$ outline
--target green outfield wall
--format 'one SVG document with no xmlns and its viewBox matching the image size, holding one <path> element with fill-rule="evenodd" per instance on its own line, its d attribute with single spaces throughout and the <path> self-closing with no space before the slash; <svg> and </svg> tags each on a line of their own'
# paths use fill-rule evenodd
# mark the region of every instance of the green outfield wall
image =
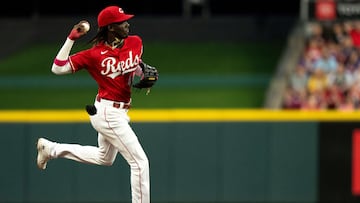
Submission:
<svg viewBox="0 0 360 203">
<path fill-rule="evenodd" d="M 227 202 L 286 203 L 290 202 L 303 203 L 324 202 L 336 196 L 336 202 L 351 202 L 357 198 L 351 195 L 350 179 L 342 180 L 350 177 L 349 165 L 351 146 L 349 140 L 352 130 L 358 127 L 358 121 L 348 121 L 349 117 L 343 116 L 344 121 L 329 121 L 306 119 L 295 120 L 294 113 L 277 112 L 278 117 L 284 120 L 271 121 L 272 114 L 258 110 L 258 121 L 247 111 L 238 111 L 229 119 L 221 118 L 220 114 L 207 114 L 208 120 L 197 119 L 196 109 L 191 121 L 181 120 L 182 113 L 178 112 L 176 117 L 162 117 L 155 121 L 137 119 L 137 112 L 133 113 L 135 119 L 131 123 L 149 157 L 150 165 L 152 202 L 166 203 L 177 202 L 199 202 L 203 203 L 218 202 Z M 0 116 L 1 120 L 0 151 L 2 163 L 0 177 L 0 202 L 130 202 L 130 169 L 120 154 L 112 167 L 80 164 L 71 160 L 61 159 L 50 161 L 45 171 L 37 170 L 35 144 L 38 137 L 46 137 L 52 140 L 68 143 L 78 143 L 86 145 L 97 145 L 96 133 L 85 119 L 68 122 L 63 117 L 57 122 L 49 118 L 51 122 L 41 121 L 40 115 L 46 115 L 43 111 L 35 112 L 31 111 L 26 114 L 31 118 L 24 121 L 25 114 L 18 112 L 1 111 Z M 4 115 L 13 115 L 7 123 L 3 118 Z M 338 163 L 340 167 L 329 167 Z M 335 150 L 337 142 L 341 147 Z M 329 118 L 337 119 L 329 113 Z M 142 112 L 146 116 L 148 112 Z M 216 115 L 220 118 L 215 120 Z"/>
</svg>

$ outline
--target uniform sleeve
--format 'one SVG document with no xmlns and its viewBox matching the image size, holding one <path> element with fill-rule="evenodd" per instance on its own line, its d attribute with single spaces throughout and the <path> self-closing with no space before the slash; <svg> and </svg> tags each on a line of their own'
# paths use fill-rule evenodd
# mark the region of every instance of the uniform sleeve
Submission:
<svg viewBox="0 0 360 203">
<path fill-rule="evenodd" d="M 143 52 L 143 43 L 141 37 L 137 35 L 135 35 L 135 36 L 137 40 L 138 46 L 140 50 L 139 51 L 140 55 L 140 59 L 141 59 Z"/>
<path fill-rule="evenodd" d="M 138 51 L 140 59 L 139 63 L 141 63 L 142 62 L 143 46 L 142 40 L 140 36 L 136 35 L 133 35 L 134 40 L 133 40 L 135 45 L 133 46 L 138 48 Z M 143 76 L 143 72 L 141 67 L 140 64 L 138 64 L 136 69 L 135 71 L 135 75 L 140 76 L 140 77 Z"/>
<path fill-rule="evenodd" d="M 76 72 L 82 69 L 86 69 L 86 68 L 91 66 L 92 65 L 92 61 L 91 52 L 90 50 L 84 50 L 69 56 L 69 61 L 73 72 Z"/>
</svg>

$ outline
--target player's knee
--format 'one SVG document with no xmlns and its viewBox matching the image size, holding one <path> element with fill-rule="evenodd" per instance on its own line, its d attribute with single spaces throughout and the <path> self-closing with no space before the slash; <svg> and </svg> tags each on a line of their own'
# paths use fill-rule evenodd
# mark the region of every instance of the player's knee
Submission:
<svg viewBox="0 0 360 203">
<path fill-rule="evenodd" d="M 148 159 L 143 159 L 129 163 L 131 167 L 131 168 L 142 171 L 150 169 L 149 168 L 149 163 Z"/>
<path fill-rule="evenodd" d="M 115 161 L 107 160 L 102 160 L 101 164 L 105 166 L 112 166 L 114 162 Z"/>
<path fill-rule="evenodd" d="M 108 166 L 112 166 L 114 162 L 115 159 L 111 159 L 106 157 L 100 157 L 100 160 L 99 161 L 101 165 Z"/>
<path fill-rule="evenodd" d="M 141 170 L 148 170 L 149 166 L 149 162 L 147 158 L 143 159 L 139 162 L 140 171 Z"/>
</svg>

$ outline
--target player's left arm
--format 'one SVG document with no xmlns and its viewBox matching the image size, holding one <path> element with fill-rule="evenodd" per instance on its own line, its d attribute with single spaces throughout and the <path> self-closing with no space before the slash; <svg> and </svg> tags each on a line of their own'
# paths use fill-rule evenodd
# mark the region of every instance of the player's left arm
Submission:
<svg viewBox="0 0 360 203">
<path fill-rule="evenodd" d="M 150 88 L 153 86 L 154 86 L 158 79 L 158 75 L 159 76 L 157 68 L 153 66 L 151 66 L 142 61 L 141 61 L 138 67 L 135 71 L 135 74 L 140 77 L 140 81 L 138 83 L 134 84 L 133 83 L 133 87 L 141 89 L 146 88 Z"/>
</svg>

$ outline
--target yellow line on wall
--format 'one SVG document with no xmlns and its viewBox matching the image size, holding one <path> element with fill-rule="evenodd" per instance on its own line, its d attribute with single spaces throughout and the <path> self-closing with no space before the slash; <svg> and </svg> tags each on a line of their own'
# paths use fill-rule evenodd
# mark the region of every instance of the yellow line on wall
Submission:
<svg viewBox="0 0 360 203">
<path fill-rule="evenodd" d="M 337 111 L 291 111 L 277 110 L 255 109 L 132 109 L 128 112 L 132 122 L 226 122 L 249 121 L 360 121 L 360 111 L 347 112 Z M 81 122 L 89 122 L 88 114 L 83 110 L 0 110 L 0 122 L 7 123 L 28 123 L 44 123 Z"/>
</svg>

